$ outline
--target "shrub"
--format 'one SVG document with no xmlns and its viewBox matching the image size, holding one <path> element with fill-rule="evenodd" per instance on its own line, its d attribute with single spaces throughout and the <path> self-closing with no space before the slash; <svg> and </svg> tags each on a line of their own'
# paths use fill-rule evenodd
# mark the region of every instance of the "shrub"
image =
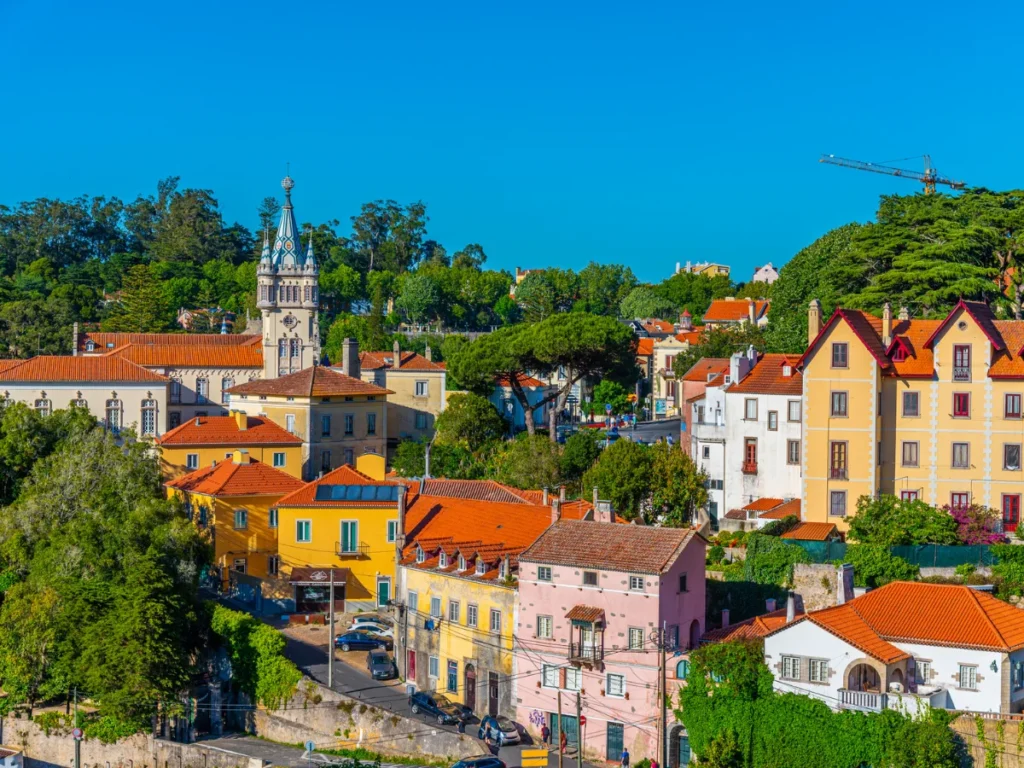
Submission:
<svg viewBox="0 0 1024 768">
<path fill-rule="evenodd" d="M 853 565 L 855 585 L 873 588 L 898 580 L 915 580 L 919 574 L 919 567 L 899 557 L 892 555 L 887 547 L 879 545 L 853 544 L 848 547 L 844 559 L 835 561 L 835 565 L 849 563 Z"/>
<path fill-rule="evenodd" d="M 810 562 L 810 558 L 804 549 L 774 536 L 755 533 L 749 536 L 747 543 L 747 555 L 744 564 L 744 572 L 747 580 L 760 584 L 769 584 L 783 586 L 792 584 L 793 564 Z"/>
<path fill-rule="evenodd" d="M 724 559 L 725 553 L 723 547 L 717 544 L 711 547 L 707 552 L 707 556 L 708 562 L 715 564 L 720 563 Z"/>
<path fill-rule="evenodd" d="M 799 518 L 795 515 L 790 515 L 780 520 L 774 520 L 768 523 L 755 533 L 766 536 L 773 536 L 778 537 L 795 527 L 799 522 Z"/>
<path fill-rule="evenodd" d="M 967 507 L 952 508 L 948 505 L 941 508 L 954 519 L 958 527 L 958 536 L 961 542 L 966 545 L 991 545 L 1005 542 L 1005 537 L 997 531 L 1001 517 L 999 512 L 979 504 L 973 504 Z"/>
<path fill-rule="evenodd" d="M 862 544 L 874 544 L 888 546 L 918 545 L 927 543 L 953 545 L 960 543 L 957 531 L 957 522 L 945 511 L 937 509 L 920 500 L 904 501 L 892 495 L 882 495 L 878 499 L 868 496 L 861 496 L 857 502 L 857 514 L 850 520 L 849 539 Z"/>
</svg>

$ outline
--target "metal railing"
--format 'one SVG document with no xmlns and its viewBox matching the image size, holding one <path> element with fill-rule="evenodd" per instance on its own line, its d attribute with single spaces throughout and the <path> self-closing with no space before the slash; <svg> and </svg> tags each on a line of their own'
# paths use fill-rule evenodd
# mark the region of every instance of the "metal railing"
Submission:
<svg viewBox="0 0 1024 768">
<path fill-rule="evenodd" d="M 953 372 L 953 381 L 958 382 L 971 382 L 971 371 L 970 367 L 954 367 Z"/>
<path fill-rule="evenodd" d="M 582 661 L 592 663 L 597 663 L 602 661 L 603 657 L 603 650 L 599 645 L 591 644 L 570 642 L 569 647 L 569 659 L 573 661 Z"/>
<path fill-rule="evenodd" d="M 370 547 L 368 543 L 364 542 L 360 542 L 355 545 L 349 545 L 348 548 L 344 548 L 341 542 L 336 542 L 335 549 L 337 557 L 368 557 L 370 552 Z"/>
<path fill-rule="evenodd" d="M 742 467 L 742 472 L 745 474 L 757 474 L 758 466 L 756 461 L 744 461 Z"/>
<path fill-rule="evenodd" d="M 839 699 L 841 708 L 867 712 L 880 712 L 886 707 L 885 694 L 881 693 L 840 689 L 839 692 Z"/>
<path fill-rule="evenodd" d="M 830 470 L 830 478 L 834 480 L 848 480 L 847 469 L 844 467 L 832 467 Z"/>
</svg>

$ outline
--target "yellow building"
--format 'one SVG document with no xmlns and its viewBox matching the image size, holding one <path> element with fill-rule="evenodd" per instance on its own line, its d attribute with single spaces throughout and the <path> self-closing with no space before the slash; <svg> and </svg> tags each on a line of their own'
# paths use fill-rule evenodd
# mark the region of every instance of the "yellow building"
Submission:
<svg viewBox="0 0 1024 768">
<path fill-rule="evenodd" d="M 298 372 L 274 379 L 258 379 L 230 388 L 231 406 L 251 416 L 264 416 L 301 439 L 304 465 L 302 476 L 308 479 L 346 464 L 354 464 L 357 458 L 365 454 L 385 455 L 388 428 L 386 404 L 390 390 L 322 366 L 314 366 Z"/>
<path fill-rule="evenodd" d="M 436 690 L 472 708 L 479 715 L 515 714 L 511 680 L 518 557 L 559 515 L 559 500 L 553 499 L 552 506 L 510 501 L 495 501 L 420 494 L 410 503 L 407 516 L 406 540 L 399 569 L 399 603 L 405 607 L 396 642 L 396 657 L 407 681 L 424 690 Z M 436 484 L 462 485 L 457 481 L 427 481 Z M 503 498 L 500 488 L 488 491 Z"/>
<path fill-rule="evenodd" d="M 1019 520 L 1023 479 L 1021 456 L 1024 434 L 1021 403 L 1024 395 L 1024 321 L 997 320 L 988 305 L 962 301 L 942 320 L 911 320 L 903 309 L 895 319 L 887 303 L 880 318 L 855 310 L 838 309 L 822 328 L 818 301 L 809 310 L 809 346 L 802 360 L 804 393 L 803 516 L 807 521 L 834 522 L 844 531 L 860 496 L 881 493 L 922 500 L 934 506 L 981 504 L 1002 511 L 1005 529 L 1014 530 Z"/>
<path fill-rule="evenodd" d="M 385 461 L 382 455 L 365 454 L 357 459 L 357 469 L 347 465 L 330 472 L 278 501 L 279 517 L 278 551 L 280 555 L 281 577 L 291 583 L 296 613 L 319 612 L 327 608 L 323 575 L 334 575 L 336 604 L 339 610 L 370 610 L 386 605 L 392 599 L 395 574 L 396 551 L 406 504 L 406 487 L 402 482 L 385 480 Z"/>
<path fill-rule="evenodd" d="M 174 478 L 203 467 L 208 467 L 231 458 L 236 449 L 246 450 L 250 459 L 273 467 L 301 480 L 303 465 L 302 439 L 265 417 L 249 416 L 240 411 L 234 411 L 228 416 L 196 417 L 168 432 L 155 441 L 160 450 L 161 466 L 164 476 Z"/>
<path fill-rule="evenodd" d="M 302 482 L 293 476 L 254 459 L 244 450 L 235 450 L 229 460 L 206 466 L 166 483 L 168 498 L 181 498 L 196 524 L 209 533 L 214 547 L 214 561 L 226 586 L 232 573 L 245 574 L 259 578 L 276 577 L 278 570 L 277 545 L 277 502 L 283 496 L 302 487 Z"/>
</svg>

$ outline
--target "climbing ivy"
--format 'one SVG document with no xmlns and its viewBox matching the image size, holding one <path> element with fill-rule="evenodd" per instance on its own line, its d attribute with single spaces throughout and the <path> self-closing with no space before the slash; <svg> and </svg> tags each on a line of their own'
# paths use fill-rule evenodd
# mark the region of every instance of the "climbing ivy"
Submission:
<svg viewBox="0 0 1024 768">
<path fill-rule="evenodd" d="M 284 656 L 285 640 L 282 634 L 248 614 L 215 605 L 212 609 L 210 626 L 216 638 L 224 645 L 232 666 L 232 679 L 249 697 L 271 709 L 281 706 L 295 693 L 301 674 L 294 664 Z"/>
<path fill-rule="evenodd" d="M 776 537 L 756 533 L 749 536 L 747 540 L 747 552 L 744 564 L 746 580 L 764 585 L 772 585 L 787 586 L 792 584 L 794 564 L 810 562 L 810 557 L 803 548 Z"/>
<path fill-rule="evenodd" d="M 773 688 L 773 677 L 763 660 L 763 645 L 759 640 L 708 645 L 692 653 L 687 685 L 680 692 L 675 717 L 686 727 L 694 752 L 698 756 L 719 751 L 724 743 L 733 744 L 733 733 L 745 768 L 782 768 L 790 766 L 813 766 L 817 768 L 856 768 L 867 765 L 877 768 L 958 768 L 959 762 L 948 713 L 931 709 L 919 720 L 890 709 L 874 715 L 850 711 L 835 712 L 822 702 L 800 694 L 776 692 Z"/>
</svg>

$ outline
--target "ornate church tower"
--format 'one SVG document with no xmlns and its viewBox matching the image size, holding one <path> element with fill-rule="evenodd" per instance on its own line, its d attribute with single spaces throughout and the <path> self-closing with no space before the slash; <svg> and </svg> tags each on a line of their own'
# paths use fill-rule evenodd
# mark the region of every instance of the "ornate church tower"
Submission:
<svg viewBox="0 0 1024 768">
<path fill-rule="evenodd" d="M 288 176 L 282 182 L 286 197 L 272 252 L 266 234 L 258 272 L 258 305 L 262 314 L 264 378 L 274 378 L 313 366 L 320 361 L 320 341 L 318 319 L 318 268 L 314 257 L 311 237 L 304 256 L 301 251 L 291 197 L 294 181 Z"/>
</svg>

